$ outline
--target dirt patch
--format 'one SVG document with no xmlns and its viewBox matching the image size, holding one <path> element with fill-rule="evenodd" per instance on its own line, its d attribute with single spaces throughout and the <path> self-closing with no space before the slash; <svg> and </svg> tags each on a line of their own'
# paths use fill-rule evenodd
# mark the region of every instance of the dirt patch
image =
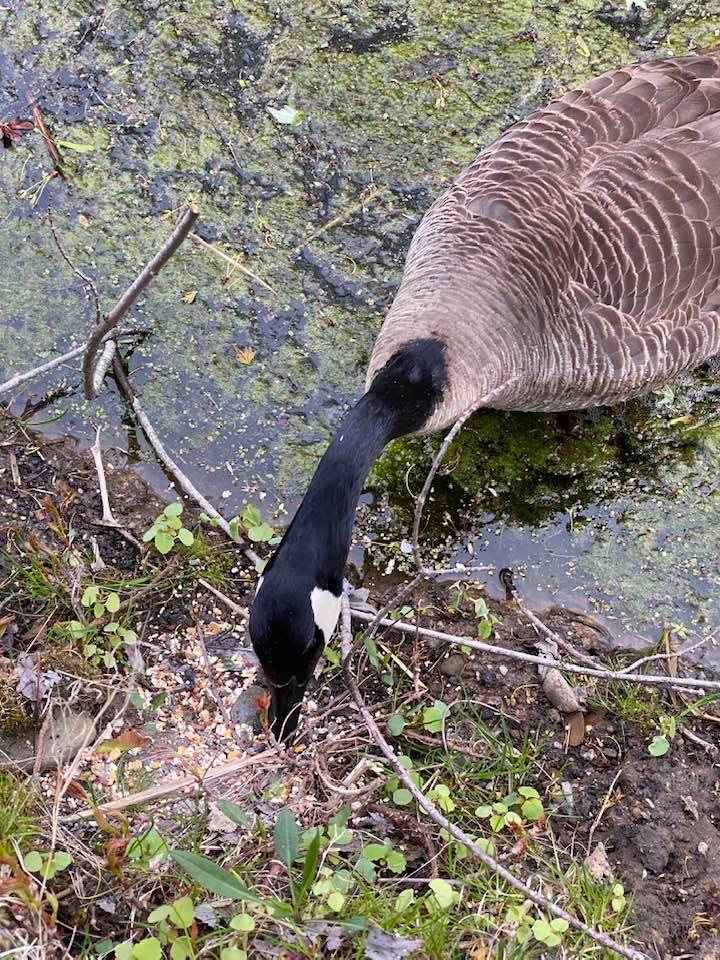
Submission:
<svg viewBox="0 0 720 960">
<path fill-rule="evenodd" d="M 632 898 L 633 937 L 658 958 L 712 958 L 719 931 L 720 821 L 720 765 L 701 746 L 675 737 L 666 758 L 652 758 L 647 751 L 657 718 L 676 709 L 660 695 L 634 700 L 635 717 L 627 703 L 598 686 L 589 687 L 590 707 L 583 744 L 568 748 L 563 717 L 544 699 L 534 668 L 497 657 L 477 658 L 441 642 L 415 644 L 383 636 L 379 655 L 391 655 L 377 673 L 366 661 L 362 667 L 364 695 L 383 718 L 393 713 L 392 698 L 405 682 L 404 708 L 410 718 L 416 706 L 439 700 L 449 705 L 444 732 L 455 772 L 471 778 L 479 771 L 498 772 L 497 744 L 479 732 L 506 733 L 510 748 L 522 753 L 530 742 L 538 747 L 532 772 L 550 814 L 544 835 L 532 842 L 559 850 L 562 871 L 573 871 L 598 841 L 603 841 L 615 878 Z M 103 801 L 187 776 L 192 770 L 261 754 L 268 744 L 257 731 L 256 672 L 242 617 L 232 617 L 218 600 L 194 584 L 177 585 L 159 606 L 137 611 L 147 619 L 143 665 L 135 676 L 138 694 L 120 726 L 135 725 L 148 740 L 128 757 L 88 755 L 81 764 L 81 780 Z M 139 551 L 115 531 L 97 526 L 100 505 L 93 462 L 70 441 L 44 442 L 9 417 L 0 422 L 0 525 L 6 559 L 29 536 L 50 547 L 57 542 L 58 514 L 90 552 L 90 537 L 96 537 L 101 556 L 121 575 L 138 573 Z M 346 800 L 327 788 L 327 778 L 338 783 L 354 766 L 367 745 L 339 673 L 328 666 L 310 691 L 296 754 L 268 765 L 259 761 L 241 777 L 209 790 L 209 796 L 228 795 L 264 819 L 275 815 L 267 799 L 282 787 L 297 814 L 314 822 L 325 822 Z M 415 819 L 376 791 L 354 805 L 352 824 L 365 824 L 403 849 L 411 871 L 422 873 L 438 854 L 431 835 Z M 449 584 L 429 587 L 407 601 L 423 612 L 419 622 L 460 636 L 475 631 L 474 589 L 461 599 Z M 108 472 L 111 501 L 126 528 L 139 537 L 163 506 L 137 475 L 118 466 Z M 532 650 L 536 636 L 512 604 L 489 600 L 496 644 Z M 11 592 L 2 601 L 16 618 L 10 648 L 5 634 L 4 671 L 22 653 L 42 645 L 42 637 L 27 638 L 36 611 Z M 412 721 L 393 742 L 420 767 L 444 755 L 443 738 Z M 547 616 L 553 628 L 587 652 L 602 654 L 603 632 L 557 608 Z M 159 820 L 145 809 L 129 816 L 139 830 L 156 823 L 171 836 L 184 806 L 166 806 Z M 246 607 L 252 596 L 252 579 L 240 570 L 228 591 L 236 603 Z M 528 872 L 530 853 L 514 848 L 503 857 L 521 876 Z M 707 742 L 717 742 L 717 725 L 685 720 Z M 222 837 L 229 826 L 216 814 L 207 834 Z M 93 906 L 99 930 L 112 926 L 106 913 Z M 391 687 L 381 678 L 388 665 L 393 674 Z M 423 688 L 418 697 L 412 693 L 412 676 Z M 91 840 L 94 828 L 85 825 L 80 833 Z M 375 584 L 374 600 L 381 601 L 382 584 Z M 154 703 L 151 723 L 142 711 Z M 473 819 L 466 826 L 474 832 L 482 825 Z M 123 670 L 112 682 L 124 685 Z"/>
</svg>

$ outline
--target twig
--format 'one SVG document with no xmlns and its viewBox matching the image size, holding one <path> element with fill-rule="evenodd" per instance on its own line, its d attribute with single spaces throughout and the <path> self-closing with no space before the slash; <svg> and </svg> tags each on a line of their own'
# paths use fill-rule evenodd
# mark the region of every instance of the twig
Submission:
<svg viewBox="0 0 720 960">
<path fill-rule="evenodd" d="M 373 201 L 379 196 L 386 192 L 387 187 L 381 186 L 376 188 L 342 211 L 336 216 L 326 223 L 321 225 L 312 231 L 298 244 L 290 251 L 291 256 L 298 253 L 301 249 L 314 239 L 338 225 Z"/>
<path fill-rule="evenodd" d="M 602 669 L 596 660 L 580 651 L 572 644 L 550 628 L 528 607 L 514 585 L 511 589 L 514 602 L 522 613 L 535 629 L 577 661 L 591 668 Z"/>
<path fill-rule="evenodd" d="M 21 385 L 27 381 L 43 374 L 84 353 L 88 348 L 90 340 L 80 346 L 73 349 L 50 361 L 23 373 L 17 374 L 12 378 L 4 383 L 0 383 L 0 394 L 10 391 Z M 123 337 L 132 335 L 132 331 L 116 335 L 119 337 Z M 106 340 L 115 335 L 112 331 L 102 339 Z"/>
<path fill-rule="evenodd" d="M 101 315 L 101 310 L 98 290 L 92 278 L 82 272 L 71 259 L 65 250 L 62 244 L 53 219 L 52 210 L 52 206 L 48 204 L 48 220 L 55 244 L 60 254 L 70 268 L 82 282 L 85 287 L 89 290 L 93 298 L 96 313 L 95 322 L 99 324 Z"/>
<path fill-rule="evenodd" d="M 446 436 L 440 448 L 433 461 L 417 500 L 414 517 L 412 540 L 413 554 L 418 572 L 429 572 L 423 563 L 420 551 L 419 540 L 420 526 L 424 507 L 436 473 L 440 466 L 446 454 L 449 447 L 464 424 L 475 410 L 476 405 L 467 410 L 460 416 Z"/>
<path fill-rule="evenodd" d="M 90 401 L 97 396 L 94 385 L 95 358 L 99 345 L 106 335 L 115 329 L 120 320 L 127 312 L 140 294 L 163 268 L 189 234 L 200 213 L 194 204 L 186 210 L 170 236 L 158 252 L 146 265 L 130 286 L 126 290 L 101 322 L 97 324 L 90 337 L 83 362 L 83 370 L 86 396 Z"/>
<path fill-rule="evenodd" d="M 476 640 L 410 624 L 400 621 L 381 619 L 380 625 L 404 633 L 413 634 L 417 631 L 420 635 L 445 641 L 454 645 L 470 647 L 483 653 L 557 669 L 564 672 L 577 674 L 583 676 L 592 676 L 611 681 L 626 681 L 635 683 L 687 690 L 693 688 L 701 690 L 708 689 L 720 690 L 720 681 L 702 680 L 691 678 L 675 678 L 658 675 L 645 675 L 587 667 L 554 660 L 481 642 Z M 373 622 L 376 616 L 363 611 L 351 610 L 352 617 L 363 622 Z"/>
<path fill-rule="evenodd" d="M 246 619 L 247 617 L 247 610 L 241 607 L 230 598 L 216 588 L 203 578 L 198 578 L 198 582 L 223 603 L 237 616 Z"/>
<path fill-rule="evenodd" d="M 199 246 L 210 251 L 216 256 L 231 265 L 242 273 L 261 285 L 276 296 L 278 296 L 278 292 L 267 282 L 236 260 L 217 247 L 205 240 L 195 233 L 191 233 L 189 236 L 191 240 Z"/>
<path fill-rule="evenodd" d="M 102 505 L 102 523 L 114 526 L 119 526 L 113 515 L 110 506 L 105 473 L 102 458 L 100 443 L 101 428 L 97 427 L 95 443 L 91 446 L 90 451 L 94 460 L 97 474 Z"/>
<path fill-rule="evenodd" d="M 131 407 L 147 438 L 157 456 L 185 492 L 189 496 L 199 505 L 204 512 L 214 519 L 218 525 L 233 542 L 239 542 L 237 537 L 233 535 L 230 525 L 211 503 L 203 496 L 167 452 L 149 420 L 138 398 L 132 388 L 119 356 L 115 354 L 113 365 L 114 375 L 122 394 Z M 244 554 L 254 565 L 261 560 L 253 549 L 245 546 Z"/>
<path fill-rule="evenodd" d="M 214 770 L 210 770 L 200 777 L 187 776 L 179 780 L 164 782 L 130 795 L 99 805 L 96 809 L 103 813 L 117 812 L 133 806 L 168 797 L 180 792 L 190 791 L 195 794 L 204 786 L 252 766 L 269 762 L 277 758 L 279 751 L 275 749 L 270 749 L 254 756 L 239 758 Z M 93 818 L 94 810 L 86 810 L 79 815 L 83 819 Z"/>
<path fill-rule="evenodd" d="M 685 726 L 680 726 L 679 729 L 680 734 L 686 739 L 700 747 L 707 753 L 716 754 L 719 748 L 714 744 L 700 737 Z"/>
<path fill-rule="evenodd" d="M 699 648 L 714 638 L 709 635 L 691 645 L 680 650 L 667 653 L 660 653 L 641 657 L 625 668 L 625 672 L 631 672 L 648 663 L 662 660 L 664 661 L 674 659 L 678 659 L 691 652 Z"/>
<path fill-rule="evenodd" d="M 605 812 L 609 808 L 615 786 L 618 780 L 624 774 L 621 767 L 616 773 L 606 793 L 599 811 L 591 826 L 588 836 L 587 845 L 587 853 L 590 854 L 594 835 L 598 827 Z"/>
<path fill-rule="evenodd" d="M 96 394 L 98 394 L 109 369 L 113 362 L 117 346 L 115 339 L 108 339 L 98 361 L 96 364 L 93 376 L 93 388 Z"/>
<path fill-rule="evenodd" d="M 41 112 L 36 103 L 32 107 L 33 114 L 37 126 L 43 138 L 57 174 L 64 179 L 65 175 L 62 165 L 62 158 L 56 143 L 54 139 L 49 132 Z"/>
<path fill-rule="evenodd" d="M 487 868 L 542 909 L 547 911 L 564 920 L 575 929 L 587 935 L 607 949 L 629 960 L 648 960 L 647 956 L 639 951 L 625 947 L 605 934 L 593 929 L 525 884 L 488 854 L 466 833 L 446 818 L 415 784 L 391 747 L 384 738 L 375 720 L 365 704 L 352 671 L 352 639 L 350 607 L 347 595 L 341 597 L 342 613 L 342 660 L 345 679 L 368 729 L 379 748 L 394 770 L 396 774 L 413 796 L 418 804 L 433 821 L 466 846 L 473 856 Z"/>
</svg>

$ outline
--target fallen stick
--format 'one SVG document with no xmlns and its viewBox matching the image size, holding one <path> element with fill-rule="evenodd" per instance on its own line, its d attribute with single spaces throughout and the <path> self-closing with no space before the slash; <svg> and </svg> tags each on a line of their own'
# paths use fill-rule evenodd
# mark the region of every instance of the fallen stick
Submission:
<svg viewBox="0 0 720 960">
<path fill-rule="evenodd" d="M 249 767 L 275 759 L 280 751 L 271 749 L 250 757 L 240 758 L 197 777 L 187 776 L 177 781 L 167 781 L 130 795 L 99 805 L 94 809 L 106 814 L 120 811 L 129 807 L 169 797 L 179 792 L 190 791 L 194 794 L 207 785 Z M 79 816 L 83 819 L 91 819 L 94 815 L 93 809 L 81 812 Z"/>
<path fill-rule="evenodd" d="M 501 647 L 423 627 L 383 618 L 378 625 L 397 630 L 402 633 L 415 634 L 445 641 L 454 645 L 468 647 L 487 654 L 538 665 L 584 676 L 591 676 L 610 681 L 624 681 L 653 686 L 663 686 L 674 689 L 720 690 L 720 681 L 680 678 L 658 675 L 640 675 L 623 671 L 614 671 L 571 664 Z M 376 615 L 358 610 L 351 610 L 351 614 L 354 619 L 370 623 L 376 621 Z"/>
<path fill-rule="evenodd" d="M 50 361 L 23 373 L 16 374 L 12 379 L 0 384 L 0 394 L 7 392 L 34 378 L 52 370 L 66 362 L 86 352 L 90 342 L 88 339 L 84 344 L 69 351 Z M 120 338 L 132 335 L 132 331 L 116 334 Z M 102 340 L 107 340 L 114 336 L 114 333 L 109 333 Z"/>
<path fill-rule="evenodd" d="M 205 240 L 195 233 L 190 233 L 189 237 L 195 244 L 209 251 L 219 258 L 223 260 L 236 269 L 261 285 L 276 296 L 278 296 L 278 292 L 267 282 L 246 267 L 238 261 L 217 247 Z"/>
<path fill-rule="evenodd" d="M 114 517 L 110 505 L 104 467 L 102 460 L 102 453 L 100 445 L 100 439 L 101 429 L 99 426 L 96 431 L 96 436 L 95 443 L 91 446 L 90 451 L 93 457 L 95 463 L 102 506 L 102 523 L 113 526 L 118 526 L 117 522 Z"/>
<path fill-rule="evenodd" d="M 405 786 L 425 813 L 439 826 L 464 845 L 485 867 L 533 902 L 537 906 L 563 919 L 572 927 L 590 937 L 605 948 L 629 960 L 649 960 L 646 954 L 620 944 L 607 935 L 590 927 L 524 883 L 483 850 L 481 846 L 460 828 L 446 818 L 415 784 L 384 737 L 366 705 L 352 672 L 352 644 L 351 613 L 347 595 L 343 594 L 341 600 L 342 612 L 341 635 L 342 666 L 346 682 L 370 733 L 381 751 Z"/>
<path fill-rule="evenodd" d="M 193 205 L 186 210 L 170 236 L 155 255 L 146 265 L 101 322 L 97 324 L 89 339 L 83 362 L 83 372 L 86 397 L 92 401 L 97 395 L 94 386 L 95 358 L 99 345 L 105 337 L 115 329 L 120 320 L 127 312 L 140 294 L 160 272 L 187 237 L 198 218 L 199 212 L 197 207 Z"/>
</svg>

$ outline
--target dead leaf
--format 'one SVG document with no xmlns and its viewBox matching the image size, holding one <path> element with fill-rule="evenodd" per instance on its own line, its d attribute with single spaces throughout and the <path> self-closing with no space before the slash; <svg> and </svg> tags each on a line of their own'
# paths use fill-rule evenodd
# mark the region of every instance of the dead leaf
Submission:
<svg viewBox="0 0 720 960">
<path fill-rule="evenodd" d="M 121 754 L 133 749 L 145 746 L 151 742 L 152 738 L 141 733 L 133 728 L 124 731 L 117 737 L 113 739 L 104 741 L 97 746 L 95 753 L 110 753 L 117 751 Z"/>
<path fill-rule="evenodd" d="M 583 744 L 585 737 L 585 719 L 581 710 L 571 714 L 566 717 L 566 727 L 568 734 L 567 738 L 568 746 L 573 747 L 577 747 Z"/>
<path fill-rule="evenodd" d="M 614 880 L 614 874 L 602 842 L 598 842 L 591 854 L 585 858 L 584 865 L 587 871 L 592 878 L 599 882 L 606 880 Z"/>
<path fill-rule="evenodd" d="M 182 297 L 182 301 L 187 304 L 193 304 L 196 299 L 198 291 L 196 290 L 192 290 L 185 293 Z"/>
<path fill-rule="evenodd" d="M 252 347 L 248 346 L 240 348 L 236 345 L 233 345 L 235 356 L 237 361 L 244 365 L 250 365 L 253 361 L 256 355 L 256 351 Z"/>
<path fill-rule="evenodd" d="M 699 813 L 699 809 L 697 804 L 693 797 L 689 795 L 681 796 L 681 798 L 685 810 L 690 813 L 694 820 L 698 821 L 700 817 Z"/>
<path fill-rule="evenodd" d="M 89 219 L 83 214 L 78 214 L 78 221 L 79 225 L 85 229 L 89 229 L 91 227 L 91 223 Z"/>
<path fill-rule="evenodd" d="M 423 941 L 419 939 L 410 939 L 386 932 L 374 924 L 370 922 L 365 943 L 365 957 L 369 960 L 402 960 L 423 946 Z"/>
</svg>

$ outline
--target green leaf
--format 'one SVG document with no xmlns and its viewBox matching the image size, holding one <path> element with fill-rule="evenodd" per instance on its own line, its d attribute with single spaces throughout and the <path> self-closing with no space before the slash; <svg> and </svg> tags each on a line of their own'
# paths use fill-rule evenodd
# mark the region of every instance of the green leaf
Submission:
<svg viewBox="0 0 720 960">
<path fill-rule="evenodd" d="M 396 913 L 401 914 L 405 912 L 413 903 L 415 899 L 414 891 L 410 889 L 405 889 L 398 895 L 395 906 Z"/>
<path fill-rule="evenodd" d="M 387 726 L 389 733 L 393 736 L 399 736 L 402 732 L 405 726 L 405 719 L 401 713 L 396 713 L 389 718 L 387 722 Z"/>
<path fill-rule="evenodd" d="M 183 527 L 178 532 L 178 537 L 182 544 L 188 547 L 193 545 L 194 541 L 194 537 L 193 533 L 189 530 Z"/>
<path fill-rule="evenodd" d="M 539 794 L 535 788 L 527 786 L 523 786 L 517 789 L 518 794 L 524 798 L 538 798 Z"/>
<path fill-rule="evenodd" d="M 36 851 L 32 851 L 24 856 L 24 862 L 25 868 L 28 872 L 35 873 L 40 871 L 42 867 L 42 857 L 40 853 Z"/>
<path fill-rule="evenodd" d="M 345 896 L 338 891 L 334 891 L 327 897 L 327 905 L 335 912 L 340 912 L 345 904 Z"/>
<path fill-rule="evenodd" d="M 246 829 L 251 829 L 254 822 L 238 805 L 226 799 L 217 800 L 217 807 L 226 817 L 236 824 Z"/>
<path fill-rule="evenodd" d="M 120 598 L 118 594 L 113 592 L 106 597 L 105 604 L 107 611 L 113 614 L 118 612 L 120 607 Z"/>
<path fill-rule="evenodd" d="M 181 515 L 183 511 L 183 504 L 180 502 L 174 502 L 169 504 L 164 508 L 163 512 L 166 517 L 177 517 Z"/>
<path fill-rule="evenodd" d="M 648 746 L 648 752 L 655 757 L 660 757 L 666 755 L 670 748 L 670 744 L 667 738 L 663 735 L 656 735 Z"/>
<path fill-rule="evenodd" d="M 235 900 L 242 900 L 259 905 L 265 905 L 268 901 L 259 897 L 239 882 L 235 876 L 208 858 L 198 854 L 176 850 L 170 850 L 170 858 L 187 872 L 192 879 L 205 889 L 222 897 L 226 897 Z"/>
<path fill-rule="evenodd" d="M 259 524 L 261 525 L 250 527 L 248 530 L 248 538 L 254 542 L 267 542 L 273 537 L 273 529 L 266 523 Z"/>
<path fill-rule="evenodd" d="M 441 701 L 436 700 L 434 706 L 425 709 L 423 713 L 423 724 L 426 730 L 431 733 L 439 733 L 442 729 L 444 719 L 448 711 L 448 705 Z"/>
<path fill-rule="evenodd" d="M 533 935 L 539 942 L 546 942 L 548 937 L 553 933 L 549 923 L 543 919 L 538 919 L 533 923 L 532 930 Z"/>
<path fill-rule="evenodd" d="M 178 531 L 182 528 L 182 520 L 178 517 L 169 517 L 167 520 L 167 525 L 168 529 Z"/>
<path fill-rule="evenodd" d="M 246 913 L 241 913 L 232 918 L 229 925 L 231 929 L 243 932 L 252 932 L 255 928 L 255 921 L 253 917 Z"/>
<path fill-rule="evenodd" d="M 114 952 L 115 960 L 132 960 L 134 946 L 132 941 L 125 941 L 115 946 Z"/>
<path fill-rule="evenodd" d="M 171 904 L 162 904 L 150 913 L 147 918 L 147 922 L 152 924 L 161 922 L 167 918 L 171 909 Z"/>
<path fill-rule="evenodd" d="M 144 533 L 142 538 L 143 542 L 148 542 L 154 538 L 159 529 L 159 527 L 155 524 L 154 524 Z"/>
<path fill-rule="evenodd" d="M 226 947 L 221 950 L 220 956 L 220 960 L 247 960 L 247 955 L 246 951 L 233 947 Z"/>
<path fill-rule="evenodd" d="M 102 602 L 97 602 L 94 604 L 93 611 L 94 616 L 96 619 L 103 616 L 105 612 L 105 604 Z"/>
<path fill-rule="evenodd" d="M 453 904 L 455 897 L 454 891 L 449 883 L 443 879 L 439 878 L 435 878 L 430 881 L 429 885 L 437 902 L 441 909 L 447 909 Z"/>
<path fill-rule="evenodd" d="M 143 939 L 134 945 L 132 955 L 135 960 L 161 960 L 162 954 L 162 949 L 160 941 L 154 937 Z"/>
<path fill-rule="evenodd" d="M 551 928 L 556 932 L 559 933 L 565 932 L 569 927 L 569 923 L 565 919 L 560 917 L 556 917 L 551 920 L 550 923 Z"/>
<path fill-rule="evenodd" d="M 400 874 L 405 871 L 407 864 L 406 857 L 401 852 L 392 850 L 387 853 L 385 860 L 387 866 L 389 870 L 396 874 Z"/>
<path fill-rule="evenodd" d="M 171 551 L 174 543 L 173 538 L 164 531 L 158 531 L 155 536 L 154 542 L 155 546 L 159 553 L 165 555 Z"/>
<path fill-rule="evenodd" d="M 532 797 L 526 800 L 521 807 L 522 816 L 529 820 L 536 821 L 541 819 L 544 814 L 544 808 L 542 802 L 539 798 Z"/>
<path fill-rule="evenodd" d="M 185 929 L 190 928 L 193 922 L 194 916 L 194 907 L 192 899 L 187 895 L 171 903 L 169 918 L 175 925 Z"/>
<path fill-rule="evenodd" d="M 388 846 L 384 844 L 371 843 L 362 848 L 362 855 L 371 861 L 375 862 L 383 859 L 388 851 Z"/>
<path fill-rule="evenodd" d="M 246 527 L 252 527 L 259 526 L 262 521 L 261 513 L 258 507 L 252 504 L 248 504 L 244 509 L 241 516 L 243 522 Z"/>
<path fill-rule="evenodd" d="M 303 867 L 303 874 L 298 896 L 298 901 L 302 903 L 316 878 L 318 861 L 320 852 L 321 839 L 320 832 L 317 830 L 309 845 L 305 857 Z"/>
<path fill-rule="evenodd" d="M 302 121 L 303 113 L 291 105 L 287 105 L 281 108 L 274 108 L 270 106 L 266 108 L 273 118 L 282 125 L 296 126 Z"/>
<path fill-rule="evenodd" d="M 410 804 L 413 798 L 409 790 L 401 788 L 394 791 L 392 796 L 394 804 L 402 806 Z"/>
<path fill-rule="evenodd" d="M 97 586 L 93 585 L 87 587 L 83 593 L 81 600 L 82 605 L 87 608 L 91 606 L 96 602 L 99 590 Z"/>
<path fill-rule="evenodd" d="M 170 951 L 170 960 L 190 960 L 196 956 L 193 949 L 192 943 L 189 937 L 186 935 L 180 937 L 173 942 Z"/>
<path fill-rule="evenodd" d="M 361 856 L 355 864 L 355 869 L 369 882 L 374 882 L 376 878 L 376 870 L 374 864 L 366 858 Z"/>
<path fill-rule="evenodd" d="M 55 870 L 55 872 L 59 872 L 67 868 L 73 861 L 72 855 L 64 851 L 57 851 L 53 856 L 51 863 Z"/>
<path fill-rule="evenodd" d="M 299 830 L 294 816 L 290 808 L 284 808 L 279 811 L 275 824 L 274 836 L 275 850 L 279 858 L 289 870 L 297 858 L 299 851 Z"/>
<path fill-rule="evenodd" d="M 491 805 L 480 805 L 475 810 L 475 815 L 479 818 L 486 818 L 491 816 L 493 811 Z"/>
<path fill-rule="evenodd" d="M 92 144 L 56 139 L 55 142 L 57 146 L 68 150 L 80 153 L 88 153 L 95 150 L 94 144 Z"/>
</svg>

